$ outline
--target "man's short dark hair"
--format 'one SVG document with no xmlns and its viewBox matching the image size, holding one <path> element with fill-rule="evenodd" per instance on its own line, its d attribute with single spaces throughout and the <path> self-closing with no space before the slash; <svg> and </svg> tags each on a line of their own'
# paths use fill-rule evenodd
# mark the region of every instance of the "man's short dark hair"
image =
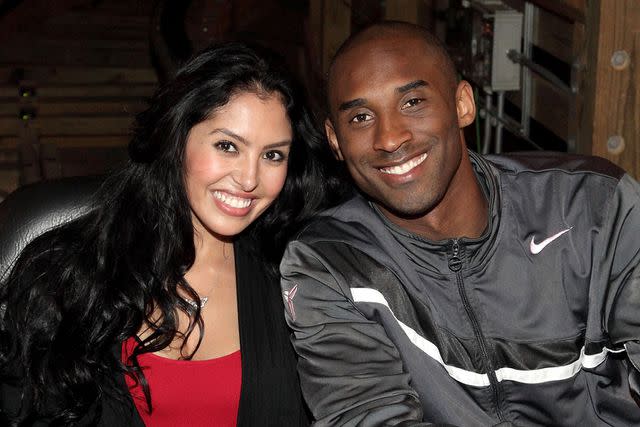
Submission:
<svg viewBox="0 0 640 427">
<path fill-rule="evenodd" d="M 329 88 L 331 73 L 337 60 L 359 42 L 383 34 L 399 34 L 412 35 L 424 41 L 429 53 L 435 53 L 437 58 L 442 61 L 443 71 L 445 75 L 450 76 L 449 80 L 454 91 L 459 81 L 458 74 L 454 63 L 444 43 L 426 28 L 415 24 L 399 21 L 382 21 L 370 25 L 354 33 L 348 37 L 338 49 L 331 60 L 327 76 L 327 89 Z"/>
</svg>

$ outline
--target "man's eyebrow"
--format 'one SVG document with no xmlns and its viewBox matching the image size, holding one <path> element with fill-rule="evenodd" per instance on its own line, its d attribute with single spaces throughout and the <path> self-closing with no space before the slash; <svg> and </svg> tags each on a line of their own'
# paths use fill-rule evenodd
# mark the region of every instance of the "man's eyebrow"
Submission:
<svg viewBox="0 0 640 427">
<path fill-rule="evenodd" d="M 216 128 L 209 133 L 212 134 L 219 132 L 239 141 L 245 146 L 249 146 L 250 142 L 243 137 L 226 128 Z M 288 146 L 292 144 L 292 140 L 285 140 L 269 144 L 263 147 L 265 149 L 269 149 Z"/>
<path fill-rule="evenodd" d="M 340 104 L 338 109 L 339 111 L 343 111 L 348 110 L 352 108 L 361 106 L 365 104 L 366 103 L 365 99 L 361 98 L 357 98 L 349 101 L 344 102 Z"/>
<path fill-rule="evenodd" d="M 423 80 L 417 80 L 396 88 L 396 92 L 403 93 L 415 89 L 415 88 L 428 86 L 428 83 Z"/>
<path fill-rule="evenodd" d="M 366 100 L 363 98 L 357 98 L 352 100 L 341 103 L 338 108 L 338 111 L 343 111 L 348 110 L 352 108 L 361 106 L 366 104 Z M 396 88 L 396 92 L 400 93 L 404 93 L 413 89 L 420 87 L 425 87 L 429 84 L 423 80 L 417 80 Z"/>
</svg>

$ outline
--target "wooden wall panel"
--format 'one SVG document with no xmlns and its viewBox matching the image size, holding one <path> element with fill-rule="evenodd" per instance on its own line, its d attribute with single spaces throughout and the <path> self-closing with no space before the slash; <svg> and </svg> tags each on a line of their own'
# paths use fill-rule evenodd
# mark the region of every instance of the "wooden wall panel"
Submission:
<svg viewBox="0 0 640 427">
<path fill-rule="evenodd" d="M 636 178 L 640 178 L 640 3 L 636 0 L 594 0 L 589 3 L 587 21 L 587 33 L 590 37 L 587 65 L 588 71 L 585 94 L 585 102 L 580 131 L 582 135 L 579 151 L 606 157 L 624 168 Z M 614 58 L 623 59 L 616 65 Z"/>
<path fill-rule="evenodd" d="M 537 9 L 534 19 L 533 43 L 557 58 L 569 64 L 573 61 L 573 38 L 572 29 L 573 23 L 544 9 Z"/>
<path fill-rule="evenodd" d="M 556 135 L 566 141 L 569 139 L 569 122 L 570 102 L 569 95 L 544 79 L 533 74 L 532 79 L 532 86 L 533 102 L 531 110 L 531 116 L 546 127 Z"/>
<path fill-rule="evenodd" d="M 385 11 L 385 19 L 402 21 L 416 24 L 420 24 L 420 14 L 422 2 L 421 0 L 386 0 Z"/>
<path fill-rule="evenodd" d="M 560 17 L 570 22 L 579 22 L 584 23 L 585 19 L 586 0 L 526 0 L 530 3 L 541 9 Z M 523 9 L 525 0 L 501 0 L 506 4 L 515 9 L 519 10 Z"/>
<path fill-rule="evenodd" d="M 322 56 L 323 72 L 326 73 L 332 57 L 343 42 L 350 34 L 351 30 L 351 8 L 348 3 L 342 0 L 322 0 L 323 5 L 322 10 L 323 21 L 322 36 Z"/>
<path fill-rule="evenodd" d="M 555 86 L 534 72 L 530 72 L 532 83 L 531 90 L 531 117 L 561 139 L 571 144 L 571 139 L 575 137 L 576 121 L 572 113 L 573 103 L 571 95 Z M 566 18 L 540 7 L 536 6 L 533 19 L 533 45 L 568 65 L 572 64 L 576 55 L 573 50 L 574 42 L 573 32 L 574 27 L 581 24 L 570 21 Z M 506 95 L 508 100 L 515 105 L 520 106 L 522 93 L 518 91 L 509 91 Z M 509 5 L 522 13 L 524 9 L 524 0 L 509 0 Z"/>
</svg>

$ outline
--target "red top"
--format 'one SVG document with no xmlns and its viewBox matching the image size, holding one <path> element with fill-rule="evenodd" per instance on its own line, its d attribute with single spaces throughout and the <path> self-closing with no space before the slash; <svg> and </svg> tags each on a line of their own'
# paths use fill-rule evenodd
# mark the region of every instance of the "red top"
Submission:
<svg viewBox="0 0 640 427">
<path fill-rule="evenodd" d="M 126 374 L 125 379 L 138 411 L 146 426 L 157 427 L 171 427 L 182 425 L 193 427 L 202 426 L 236 426 L 241 384 L 241 356 L 239 350 L 228 355 L 213 359 L 191 361 L 175 360 L 148 353 L 138 356 L 138 361 L 143 370 L 150 389 L 153 412 L 149 414 L 143 391 L 141 386 L 134 387 L 134 380 Z M 137 340 L 132 337 L 123 343 L 122 359 L 125 363 L 127 358 L 132 352 Z"/>
</svg>

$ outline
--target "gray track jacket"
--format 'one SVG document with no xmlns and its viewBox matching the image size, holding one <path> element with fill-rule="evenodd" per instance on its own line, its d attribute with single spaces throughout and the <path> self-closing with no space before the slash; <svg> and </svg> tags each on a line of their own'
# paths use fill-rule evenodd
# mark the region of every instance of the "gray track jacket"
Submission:
<svg viewBox="0 0 640 427">
<path fill-rule="evenodd" d="M 494 425 L 504 421 L 519 425 L 593 426 L 598 425 L 640 425 L 640 409 L 634 400 L 640 388 L 640 185 L 622 171 L 600 158 L 541 154 L 518 158 L 496 157 L 488 161 L 470 152 L 476 174 L 490 203 L 490 223 L 481 238 L 429 242 L 390 223 L 360 195 L 320 216 L 290 244 L 281 265 L 283 293 L 288 323 L 294 331 L 292 340 L 299 357 L 298 367 L 305 397 L 319 425 L 413 425 L 432 422 L 469 426 Z"/>
</svg>

